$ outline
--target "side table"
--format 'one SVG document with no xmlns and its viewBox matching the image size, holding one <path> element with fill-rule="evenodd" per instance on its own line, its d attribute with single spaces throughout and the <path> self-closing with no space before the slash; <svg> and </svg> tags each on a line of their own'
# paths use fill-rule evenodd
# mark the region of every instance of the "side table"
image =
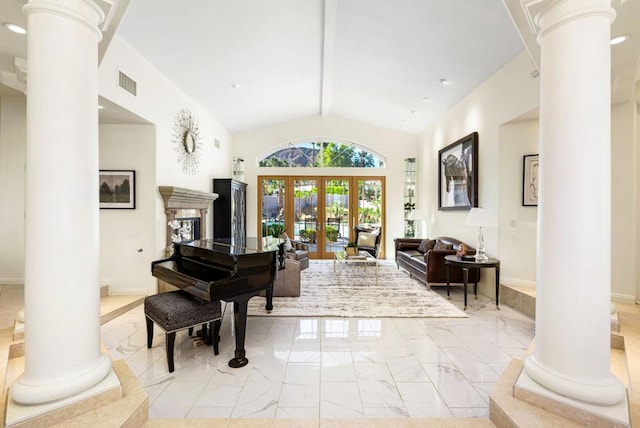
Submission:
<svg viewBox="0 0 640 428">
<path fill-rule="evenodd" d="M 499 309 L 499 282 L 500 260 L 493 258 L 489 258 L 488 260 L 479 262 L 475 260 L 464 260 L 455 255 L 447 255 L 445 258 L 447 285 L 447 289 L 449 289 L 450 283 L 450 266 L 455 266 L 460 268 L 463 270 L 464 292 L 464 310 L 467 310 L 467 297 L 468 275 L 469 269 L 495 268 L 495 282 L 496 304 L 496 309 Z"/>
</svg>

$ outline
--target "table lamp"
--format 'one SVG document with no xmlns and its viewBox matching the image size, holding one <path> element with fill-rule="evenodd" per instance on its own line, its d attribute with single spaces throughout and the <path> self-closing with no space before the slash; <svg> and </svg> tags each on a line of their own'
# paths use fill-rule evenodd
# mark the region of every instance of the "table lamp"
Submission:
<svg viewBox="0 0 640 428">
<path fill-rule="evenodd" d="M 476 262 L 483 262 L 488 260 L 485 250 L 482 227 L 496 227 L 498 226 L 496 218 L 492 210 L 481 208 L 472 208 L 469 213 L 465 221 L 465 226 L 478 227 L 479 229 L 478 236 L 478 240 L 475 257 Z"/>
</svg>

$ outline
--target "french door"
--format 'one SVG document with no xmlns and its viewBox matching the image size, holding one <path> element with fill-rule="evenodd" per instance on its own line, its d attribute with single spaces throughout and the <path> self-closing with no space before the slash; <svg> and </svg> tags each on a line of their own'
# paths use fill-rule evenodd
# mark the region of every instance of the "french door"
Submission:
<svg viewBox="0 0 640 428">
<path fill-rule="evenodd" d="M 258 205 L 261 209 L 260 224 L 258 228 L 263 236 L 279 236 L 284 230 L 291 239 L 305 242 L 309 247 L 311 258 L 331 259 L 336 251 L 342 251 L 348 242 L 352 239 L 354 226 L 367 227 L 381 227 L 383 233 L 382 242 L 384 241 L 384 177 L 336 176 L 258 176 Z"/>
</svg>

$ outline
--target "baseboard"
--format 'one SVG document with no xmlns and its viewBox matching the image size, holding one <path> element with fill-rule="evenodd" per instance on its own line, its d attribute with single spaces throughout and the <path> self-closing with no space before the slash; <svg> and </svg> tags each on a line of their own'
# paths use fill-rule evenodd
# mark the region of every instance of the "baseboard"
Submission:
<svg viewBox="0 0 640 428">
<path fill-rule="evenodd" d="M 24 283 L 24 278 L 4 278 L 0 277 L 0 284 L 5 285 L 23 285 Z"/>
<path fill-rule="evenodd" d="M 109 296 L 126 296 L 131 295 L 138 296 L 143 295 L 145 296 L 151 293 L 147 288 L 117 288 L 113 286 L 109 286 Z"/>
<path fill-rule="evenodd" d="M 500 279 L 500 283 L 504 285 L 510 285 L 526 287 L 531 288 L 535 288 L 536 286 L 536 282 L 534 281 L 515 278 L 505 277 L 501 277 Z"/>
<path fill-rule="evenodd" d="M 636 302 L 636 297 L 632 295 L 623 294 L 619 293 L 611 293 L 611 297 L 612 301 L 621 303 L 630 304 L 635 304 Z"/>
</svg>

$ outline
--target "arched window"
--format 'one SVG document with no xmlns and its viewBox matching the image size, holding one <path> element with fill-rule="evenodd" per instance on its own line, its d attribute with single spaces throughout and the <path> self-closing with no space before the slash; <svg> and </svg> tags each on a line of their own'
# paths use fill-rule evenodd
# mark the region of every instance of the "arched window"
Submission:
<svg viewBox="0 0 640 428">
<path fill-rule="evenodd" d="M 259 160 L 259 167 L 312 167 L 316 168 L 339 167 L 372 168 L 380 168 L 385 166 L 385 159 L 379 155 L 365 148 L 350 142 L 330 141 L 321 142 L 313 141 L 305 141 L 296 143 L 288 143 L 286 147 L 277 150 Z"/>
</svg>

